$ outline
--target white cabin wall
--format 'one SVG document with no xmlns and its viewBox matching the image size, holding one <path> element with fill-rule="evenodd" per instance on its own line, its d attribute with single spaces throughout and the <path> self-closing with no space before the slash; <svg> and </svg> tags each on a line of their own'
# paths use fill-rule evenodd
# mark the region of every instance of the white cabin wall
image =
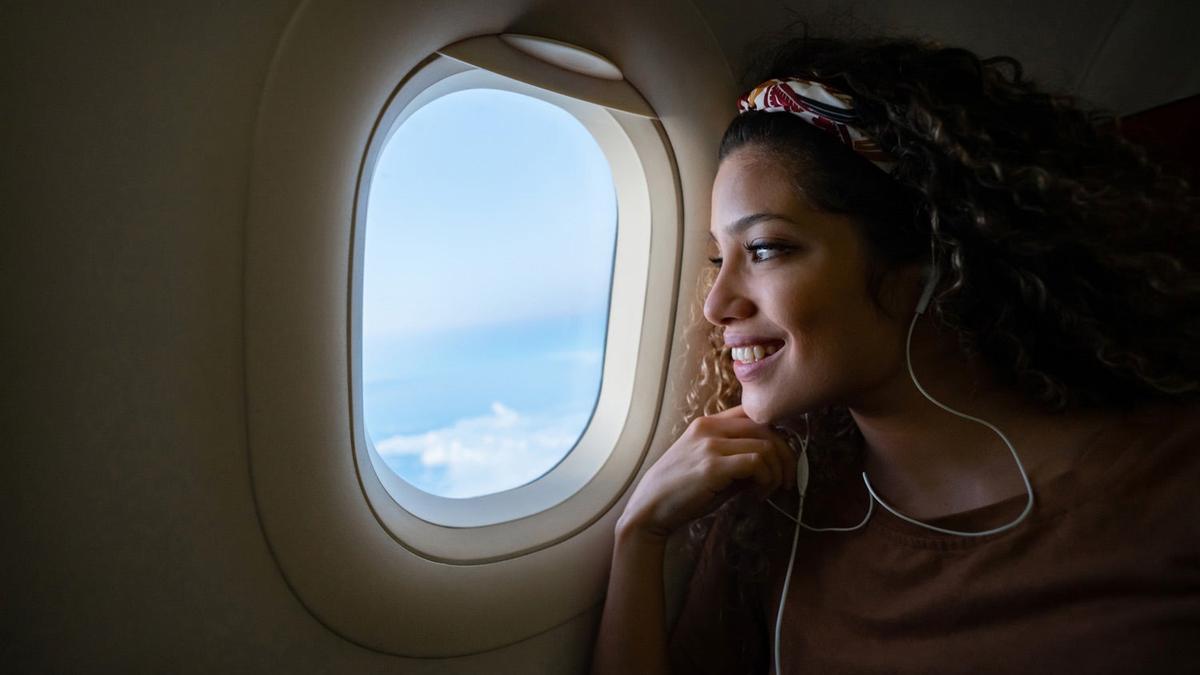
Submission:
<svg viewBox="0 0 1200 675">
<path fill-rule="evenodd" d="M 3 530 L 0 612 L 0 671 L 11 673 L 199 673 L 232 672 L 344 673 L 447 672 L 442 663 L 411 663 L 356 646 L 323 627 L 289 592 L 258 526 L 248 471 L 244 407 L 242 251 L 250 152 L 259 95 L 277 43 L 297 1 L 261 0 L 252 3 L 90 3 L 6 5 L 0 30 L 3 70 L 3 244 L 0 253 L 4 315 Z M 453 672 L 572 672 L 586 655 L 591 616 L 569 625 L 499 652 L 460 660 Z"/>
<path fill-rule="evenodd" d="M 1195 40 L 1196 27 L 1200 24 L 1200 4 L 1189 0 L 1140 0 L 1136 2 L 1128 2 L 1118 21 L 1114 22 L 1103 44 L 1078 81 L 1078 90 L 1083 96 L 1119 113 L 1134 113 L 1200 93 L 1200 49 Z"/>
<path fill-rule="evenodd" d="M 5 398 L 8 498 L 4 563 L 4 667 L 7 672 L 196 672 L 307 664 L 316 672 L 325 663 L 350 656 L 372 660 L 329 634 L 305 614 L 281 581 L 257 525 L 244 452 L 241 256 L 249 156 L 256 106 L 270 56 L 296 2 L 280 1 L 217 5 L 198 3 L 28 4 L 4 10 L 5 128 L 5 332 L 8 336 Z"/>
<path fill-rule="evenodd" d="M 256 114 L 271 62 L 298 0 L 258 0 L 248 3 L 10 3 L 0 9 L 1 161 L 0 174 L 0 291 L 3 295 L 3 405 L 0 410 L 3 539 L 0 573 L 0 671 L 8 673 L 141 673 L 281 672 L 296 673 L 576 673 L 585 671 L 597 617 L 596 609 L 534 638 L 491 652 L 450 660 L 403 659 L 358 646 L 325 627 L 290 591 L 259 528 L 247 455 L 243 310 L 245 225 Z M 501 30 L 514 7 L 530 7 L 524 23 L 534 28 L 567 6 L 562 2 L 486 3 L 485 29 Z M 606 31 L 602 20 L 588 30 Z"/>
</svg>

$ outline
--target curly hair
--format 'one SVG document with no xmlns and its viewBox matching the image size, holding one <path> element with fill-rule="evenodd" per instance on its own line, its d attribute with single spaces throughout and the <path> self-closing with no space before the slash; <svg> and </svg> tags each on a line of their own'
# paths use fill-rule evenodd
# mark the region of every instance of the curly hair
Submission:
<svg viewBox="0 0 1200 675">
<path fill-rule="evenodd" d="M 843 41 L 805 37 L 781 43 L 752 64 L 748 87 L 773 77 L 800 77 L 824 82 L 854 96 L 862 129 L 898 160 L 889 176 L 793 115 L 753 112 L 737 116 L 721 142 L 720 158 L 748 145 L 769 153 L 791 170 L 798 190 L 817 209 L 851 216 L 869 250 L 868 289 L 877 294 L 880 274 L 901 264 L 929 261 L 931 253 L 943 279 L 929 309 L 941 328 L 956 336 L 965 353 L 987 365 L 1002 386 L 1013 388 L 1047 411 L 1128 407 L 1164 398 L 1196 397 L 1200 391 L 1200 252 L 1197 242 L 1198 200 L 1190 185 L 1151 162 L 1142 148 L 1124 139 L 1115 118 L 1087 110 L 1071 97 L 1044 93 L 1024 78 L 1020 64 L 1008 56 L 983 59 L 966 50 L 911 40 L 878 39 Z M 740 395 L 718 327 L 710 327 L 701 364 L 687 399 L 687 419 L 736 405 Z M 812 412 L 814 462 L 822 463 L 862 442 L 844 409 Z M 730 507 L 747 526 L 757 520 L 736 504 Z M 747 541 L 758 535 L 739 526 L 732 538 Z"/>
</svg>

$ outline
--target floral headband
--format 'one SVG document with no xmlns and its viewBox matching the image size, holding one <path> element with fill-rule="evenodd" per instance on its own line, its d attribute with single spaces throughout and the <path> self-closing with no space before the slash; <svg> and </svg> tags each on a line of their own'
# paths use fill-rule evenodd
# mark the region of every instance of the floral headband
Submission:
<svg viewBox="0 0 1200 675">
<path fill-rule="evenodd" d="M 769 80 L 757 86 L 738 100 L 739 114 L 750 111 L 775 112 L 789 112 L 831 135 L 882 170 L 889 173 L 896 163 L 895 158 L 882 150 L 877 142 L 852 123 L 859 120 L 852 97 L 822 83 L 796 78 Z"/>
</svg>

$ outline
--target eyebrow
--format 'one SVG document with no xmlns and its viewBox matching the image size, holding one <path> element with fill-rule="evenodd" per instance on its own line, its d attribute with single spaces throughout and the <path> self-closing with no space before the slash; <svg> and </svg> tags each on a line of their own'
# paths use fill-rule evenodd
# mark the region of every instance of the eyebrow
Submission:
<svg viewBox="0 0 1200 675">
<path fill-rule="evenodd" d="M 725 228 L 732 234 L 739 234 L 745 230 L 758 223 L 767 220 L 782 220 L 790 223 L 794 221 L 781 214 L 766 212 L 761 212 L 744 216 Z M 711 231 L 710 232 L 710 238 L 713 238 Z"/>
</svg>

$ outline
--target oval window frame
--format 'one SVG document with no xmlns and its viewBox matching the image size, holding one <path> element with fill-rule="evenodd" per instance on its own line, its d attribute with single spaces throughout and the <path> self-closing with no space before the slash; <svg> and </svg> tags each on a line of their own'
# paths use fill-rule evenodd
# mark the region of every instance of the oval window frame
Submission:
<svg viewBox="0 0 1200 675">
<path fill-rule="evenodd" d="M 540 86 L 512 78 L 521 71 L 521 59 L 536 60 L 506 45 L 499 36 L 482 36 L 452 45 L 427 59 L 398 85 L 381 111 L 366 148 L 358 178 L 352 239 L 351 282 L 348 323 L 353 446 L 359 482 L 377 520 L 399 543 L 415 553 L 440 563 L 477 564 L 518 556 L 557 543 L 586 527 L 616 502 L 635 473 L 653 433 L 665 377 L 673 315 L 649 316 L 645 309 L 655 304 L 674 307 L 678 256 L 673 267 L 662 265 L 661 250 L 677 252 L 681 244 L 677 175 L 659 122 L 628 102 L 638 95 L 626 82 L 605 81 L 605 102 L 611 102 L 613 87 L 625 87 L 619 110 L 581 99 L 595 79 L 555 68 L 553 86 L 570 89 L 572 78 L 580 81 L 571 96 L 544 88 L 547 79 L 538 77 L 541 61 L 527 69 Z M 429 101 L 454 92 L 474 88 L 493 88 L 531 96 L 560 107 L 581 122 L 597 142 L 611 168 L 617 199 L 618 222 L 600 390 L 591 418 L 575 445 L 553 469 L 535 481 L 501 492 L 464 499 L 437 496 L 416 488 L 389 469 L 366 433 L 363 421 L 361 354 L 362 269 L 366 209 L 373 170 L 384 147 L 406 118 Z M 492 49 L 504 56 L 503 75 L 480 66 Z M 470 62 L 447 54 L 465 54 Z"/>
<path fill-rule="evenodd" d="M 479 68 L 462 69 L 445 57 L 428 62 L 414 81 L 401 85 L 384 112 L 368 153 L 359 188 L 360 195 L 355 225 L 353 282 L 350 324 L 355 444 L 366 449 L 368 464 L 387 493 L 403 510 L 428 523 L 449 528 L 476 528 L 517 520 L 558 505 L 583 488 L 599 471 L 613 450 L 628 415 L 635 379 L 633 375 L 644 303 L 637 300 L 648 282 L 650 238 L 650 201 L 644 169 L 630 140 L 612 114 L 598 106 L 519 82 Z M 377 159 L 401 125 L 421 107 L 444 96 L 469 89 L 495 89 L 532 97 L 564 110 L 583 125 L 599 145 L 611 169 L 617 200 L 617 224 L 600 386 L 589 420 L 574 444 L 546 474 L 522 486 L 469 498 L 452 498 L 432 494 L 415 487 L 390 469 L 376 450 L 362 420 L 362 297 L 366 207 Z"/>
<path fill-rule="evenodd" d="M 618 453 L 635 461 L 611 459 L 584 489 L 559 506 L 518 521 L 462 530 L 481 540 L 521 537 L 536 544 L 519 554 L 472 562 L 466 549 L 461 562 L 418 554 L 384 526 L 364 494 L 352 437 L 348 315 L 353 214 L 364 150 L 391 93 L 437 51 L 473 33 L 525 26 L 590 46 L 607 55 L 647 92 L 645 98 L 626 82 L 608 82 L 573 73 L 568 83 L 561 69 L 524 54 L 508 77 L 554 83 L 557 90 L 644 118 L 648 101 L 670 114 L 650 125 L 648 142 L 667 148 L 667 171 L 647 172 L 655 198 L 655 235 L 669 234 L 674 246 L 652 245 L 651 288 L 654 313 L 643 325 L 637 372 L 661 383 L 667 369 L 684 368 L 682 355 L 671 359 L 671 328 L 681 332 L 690 298 L 680 301 L 675 284 L 696 273 L 708 210 L 708 189 L 716 169 L 715 143 L 731 114 L 726 103 L 737 94 L 718 46 L 690 4 L 631 5 L 618 13 L 598 2 L 590 13 L 575 5 L 529 24 L 519 3 L 439 5 L 382 4 L 356 8 L 325 0 L 299 5 L 272 58 L 255 123 L 246 220 L 244 319 L 247 449 L 253 505 L 266 544 L 289 590 L 314 619 L 339 636 L 366 648 L 415 659 L 453 657 L 564 639 L 585 648 L 591 639 L 611 552 L 612 528 L 639 470 L 671 443 L 673 413 L 655 427 L 659 410 L 677 410 L 685 393 L 676 386 L 635 398 L 630 409 L 649 420 L 646 436 L 627 424 L 618 442 Z M 569 533 L 557 541 L 546 541 L 541 525 Z M 475 656 L 446 662 L 474 672 Z M 628 131 L 640 142 L 645 126 Z M 573 530 L 565 521 L 585 524 Z"/>
</svg>

